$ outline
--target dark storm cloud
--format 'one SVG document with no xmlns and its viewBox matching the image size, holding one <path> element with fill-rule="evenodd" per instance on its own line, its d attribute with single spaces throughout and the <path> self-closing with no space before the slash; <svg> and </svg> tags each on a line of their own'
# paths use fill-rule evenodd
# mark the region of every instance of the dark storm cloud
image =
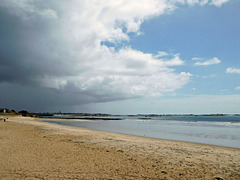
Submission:
<svg viewBox="0 0 240 180">
<path fill-rule="evenodd" d="M 95 99 L 94 99 L 90 96 L 78 93 L 76 94 L 72 93 L 60 92 L 53 89 L 35 87 L 31 86 L 24 86 L 13 84 L 7 84 L 5 83 L 0 85 L 1 103 L 10 108 L 13 108 L 18 110 L 23 109 L 27 109 L 37 111 L 57 110 L 55 111 L 59 110 L 53 107 L 66 107 L 75 105 L 79 105 L 92 102 L 95 102 Z"/>
<path fill-rule="evenodd" d="M 27 22 L 23 23 L 23 21 L 19 18 L 10 13 L 8 13 L 5 9 L 1 8 L 0 13 L 0 22 L 1 26 L 0 31 L 1 36 L 0 47 L 0 59 L 1 57 L 0 66 L 1 70 L 0 81 L 23 83 L 25 84 L 31 82 L 36 77 L 47 72 L 47 67 L 46 69 L 38 65 L 37 61 L 42 61 L 42 56 L 41 52 L 42 50 L 39 45 L 39 40 L 44 34 L 45 29 L 43 24 L 35 22 L 36 21 Z"/>
<path fill-rule="evenodd" d="M 30 18 L 26 20 L 10 12 L 3 8 L 0 8 L 0 25 L 1 23 L 0 32 L 1 37 L 0 46 L 0 81 L 16 83 L 25 85 L 30 83 L 36 85 L 39 83 L 36 79 L 47 76 L 63 76 L 67 74 L 72 74 L 65 62 L 64 64 L 64 58 L 65 58 L 57 48 L 60 43 L 58 39 L 54 40 L 50 39 L 51 34 L 50 29 L 54 26 L 56 22 L 52 20 L 45 19 L 40 16 L 30 16 L 33 14 L 24 14 Z M 58 57 L 54 57 L 54 52 L 58 53 Z"/>
<path fill-rule="evenodd" d="M 7 106 L 19 109 L 24 107 L 35 110 L 44 110 L 50 107 L 48 106 L 82 104 L 90 101 L 92 99 L 86 96 L 79 98 L 76 97 L 72 94 L 68 93 L 64 94 L 63 92 L 48 88 L 42 87 L 42 83 L 37 79 L 47 76 L 51 76 L 55 77 L 70 74 L 67 69 L 67 66 L 60 66 L 57 64 L 57 60 L 51 53 L 53 48 L 52 43 L 58 43 L 54 42 L 48 41 L 49 35 L 49 28 L 54 25 L 54 20 L 51 25 L 49 23 L 49 22 L 40 17 L 34 16 L 29 19 L 25 20 L 4 8 L 0 8 L 0 86 L 0 106 Z M 61 58 L 58 62 L 62 65 Z M 43 106 L 47 106 L 44 109 Z"/>
<path fill-rule="evenodd" d="M 182 72 L 178 74 L 167 67 L 169 64 L 151 54 L 147 54 L 129 47 L 120 47 L 116 49 L 105 46 L 101 42 L 109 41 L 119 45 L 123 41 L 130 40 L 127 33 L 132 32 L 138 33 L 141 24 L 144 20 L 169 10 L 172 6 L 163 2 L 162 6 L 158 6 L 159 2 L 146 0 L 141 4 L 136 0 L 122 3 L 111 1 L 100 1 L 98 2 L 85 0 L 79 1 L 75 0 L 63 1 L 35 1 L 25 0 L 21 1 L 9 0 L 3 0 L 0 5 L 0 106 L 10 106 L 19 109 L 23 107 L 29 108 L 29 110 L 40 111 L 52 110 L 58 107 L 70 107 L 76 105 L 82 105 L 92 103 L 105 102 L 128 99 L 145 96 L 158 96 L 165 92 L 173 91 L 180 88 L 187 83 L 191 74 Z M 176 59 L 172 58 L 170 65 L 181 65 L 183 61 L 180 58 Z M 124 27 L 128 31 L 123 31 Z M 103 9 L 105 13 L 101 14 Z"/>
</svg>

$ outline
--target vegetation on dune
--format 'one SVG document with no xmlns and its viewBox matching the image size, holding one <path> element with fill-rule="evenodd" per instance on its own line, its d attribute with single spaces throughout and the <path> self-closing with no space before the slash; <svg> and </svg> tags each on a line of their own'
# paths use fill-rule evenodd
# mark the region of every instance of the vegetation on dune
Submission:
<svg viewBox="0 0 240 180">
<path fill-rule="evenodd" d="M 33 117 L 34 115 L 34 114 L 25 110 L 22 110 L 18 112 L 17 113 L 14 109 L 10 110 L 6 108 L 0 108 L 0 115 L 21 115 L 27 117 Z"/>
</svg>

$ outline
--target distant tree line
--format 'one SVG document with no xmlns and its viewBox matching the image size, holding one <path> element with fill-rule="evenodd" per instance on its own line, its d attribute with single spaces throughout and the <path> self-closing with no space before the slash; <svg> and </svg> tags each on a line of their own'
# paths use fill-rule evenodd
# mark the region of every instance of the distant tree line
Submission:
<svg viewBox="0 0 240 180">
<path fill-rule="evenodd" d="M 0 108 L 0 113 L 5 113 L 10 114 L 21 115 L 27 117 L 32 117 L 35 115 L 31 112 L 29 112 L 25 110 L 20 110 L 22 111 L 16 112 L 13 108 L 12 110 L 5 108 Z"/>
<path fill-rule="evenodd" d="M 0 108 L 0 113 L 14 113 L 15 115 L 16 111 L 14 110 L 10 110 L 6 108 Z"/>
</svg>

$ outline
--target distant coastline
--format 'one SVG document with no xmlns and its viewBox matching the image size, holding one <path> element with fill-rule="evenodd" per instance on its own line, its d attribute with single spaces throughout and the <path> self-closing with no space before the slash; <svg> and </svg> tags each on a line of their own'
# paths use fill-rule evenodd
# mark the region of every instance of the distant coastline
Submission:
<svg viewBox="0 0 240 180">
<path fill-rule="evenodd" d="M 92 113 L 60 113 L 34 113 L 35 115 L 42 116 L 86 116 L 103 117 L 107 117 L 116 116 L 114 117 L 121 116 L 138 117 L 154 117 L 171 116 L 240 116 L 240 114 L 145 114 L 127 115 L 122 115 L 106 114 L 96 113 L 98 114 Z"/>
<path fill-rule="evenodd" d="M 173 116 L 240 116 L 240 113 L 230 114 L 219 113 L 215 113 L 209 114 L 211 113 L 203 114 L 191 114 L 193 113 L 187 114 L 143 114 L 127 115 L 129 114 L 123 115 L 119 115 L 103 113 L 72 113 L 66 112 L 62 113 L 61 111 L 59 112 L 30 112 L 27 110 L 16 111 L 12 109 L 13 110 L 11 110 L 7 108 L 0 108 L 0 113 L 1 115 L 8 114 L 13 114 L 25 116 L 36 117 L 52 117 L 57 118 L 57 116 L 71 116 L 75 117 L 77 116 L 81 116 L 85 117 L 84 119 L 88 118 L 89 119 L 100 119 L 97 117 L 102 117 L 100 118 L 104 120 L 105 118 L 103 117 L 107 117 L 106 120 L 108 120 L 112 117 L 114 116 L 113 120 L 121 120 L 121 118 L 115 118 L 118 117 L 123 116 L 148 118 L 151 117 Z"/>
</svg>

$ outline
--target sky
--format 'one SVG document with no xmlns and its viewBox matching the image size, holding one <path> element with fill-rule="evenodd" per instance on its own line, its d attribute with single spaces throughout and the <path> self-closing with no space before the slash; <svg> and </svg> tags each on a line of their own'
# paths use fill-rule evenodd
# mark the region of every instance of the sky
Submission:
<svg viewBox="0 0 240 180">
<path fill-rule="evenodd" d="M 18 110 L 24 109 L 34 112 L 76 112 L 126 114 L 187 114 L 226 113 L 231 114 L 240 113 L 240 0 L 113 0 L 67 0 L 1 0 L 0 7 L 0 107 Z"/>
</svg>

